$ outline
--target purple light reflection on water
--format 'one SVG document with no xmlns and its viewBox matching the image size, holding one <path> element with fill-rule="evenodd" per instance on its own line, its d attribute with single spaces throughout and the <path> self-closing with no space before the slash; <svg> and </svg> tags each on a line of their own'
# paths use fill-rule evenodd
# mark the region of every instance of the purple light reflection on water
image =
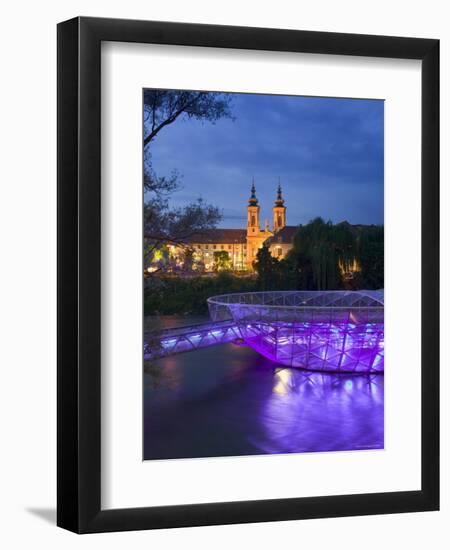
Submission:
<svg viewBox="0 0 450 550">
<path fill-rule="evenodd" d="M 263 436 L 253 442 L 266 453 L 270 454 L 300 452 L 340 451 L 345 450 L 380 449 L 384 448 L 384 379 L 382 375 L 366 375 L 352 376 L 299 371 L 298 369 L 276 369 L 272 394 L 266 400 L 261 411 L 261 420 L 263 428 Z"/>
<path fill-rule="evenodd" d="M 145 374 L 144 411 L 144 459 L 184 458 L 355 450 L 364 449 L 382 449 L 384 444 L 384 378 L 382 374 L 358 375 L 310 372 L 295 368 L 281 368 L 248 347 L 226 344 L 157 359 Z"/>
</svg>

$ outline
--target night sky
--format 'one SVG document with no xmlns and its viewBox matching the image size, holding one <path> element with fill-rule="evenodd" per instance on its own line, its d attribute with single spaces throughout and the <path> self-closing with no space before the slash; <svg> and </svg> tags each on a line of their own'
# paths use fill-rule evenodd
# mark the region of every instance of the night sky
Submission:
<svg viewBox="0 0 450 550">
<path fill-rule="evenodd" d="M 317 215 L 336 223 L 346 220 L 354 224 L 382 224 L 384 215 L 384 103 L 380 100 L 343 99 L 243 94 L 230 94 L 232 98 L 232 110 L 235 120 L 223 119 L 214 124 L 182 118 L 162 130 L 150 145 L 155 172 L 160 176 L 169 174 L 175 168 L 181 175 L 182 188 L 173 195 L 170 202 L 171 206 L 181 206 L 200 197 L 221 208 L 224 215 L 219 227 L 246 227 L 246 207 L 253 177 L 261 209 L 261 227 L 265 218 L 269 218 L 272 226 L 272 209 L 279 177 L 281 182 L 286 205 L 288 226 L 306 223 Z"/>
</svg>

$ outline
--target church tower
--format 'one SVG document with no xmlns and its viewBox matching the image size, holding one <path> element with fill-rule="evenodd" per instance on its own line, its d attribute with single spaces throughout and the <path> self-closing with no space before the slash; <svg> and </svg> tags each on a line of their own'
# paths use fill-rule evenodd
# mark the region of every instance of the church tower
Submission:
<svg viewBox="0 0 450 550">
<path fill-rule="evenodd" d="M 248 213 L 247 224 L 247 236 L 250 237 L 259 235 L 260 230 L 259 217 L 260 208 L 256 196 L 256 191 L 255 186 L 253 180 L 251 191 L 251 196 L 249 200 L 247 209 Z"/>
<path fill-rule="evenodd" d="M 286 208 L 284 205 L 284 200 L 282 196 L 282 192 L 280 183 L 279 182 L 277 193 L 277 197 L 273 209 L 273 232 L 275 233 L 281 229 L 286 225 Z"/>
</svg>

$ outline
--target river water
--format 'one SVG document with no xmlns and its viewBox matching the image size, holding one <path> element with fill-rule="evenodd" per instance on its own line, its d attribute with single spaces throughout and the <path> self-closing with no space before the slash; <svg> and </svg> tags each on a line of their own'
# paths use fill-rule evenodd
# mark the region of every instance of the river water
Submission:
<svg viewBox="0 0 450 550">
<path fill-rule="evenodd" d="M 339 375 L 315 373 L 289 368 L 281 368 L 245 346 L 222 345 L 166 357 L 146 364 L 144 371 L 144 459 L 159 459 L 334 451 L 373 449 L 382 449 L 384 444 L 384 375 Z"/>
</svg>

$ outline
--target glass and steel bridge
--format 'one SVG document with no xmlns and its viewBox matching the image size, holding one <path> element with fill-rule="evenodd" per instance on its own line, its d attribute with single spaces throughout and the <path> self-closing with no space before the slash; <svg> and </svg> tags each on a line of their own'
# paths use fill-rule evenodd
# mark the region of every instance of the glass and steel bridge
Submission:
<svg viewBox="0 0 450 550">
<path fill-rule="evenodd" d="M 164 330 L 157 333 L 149 333 L 145 335 L 144 358 L 150 359 L 230 342 L 244 343 L 277 364 L 310 370 L 332 372 L 377 373 L 384 371 L 384 291 L 283 291 L 228 294 L 209 298 L 208 305 L 212 322 L 199 325 Z"/>
</svg>

